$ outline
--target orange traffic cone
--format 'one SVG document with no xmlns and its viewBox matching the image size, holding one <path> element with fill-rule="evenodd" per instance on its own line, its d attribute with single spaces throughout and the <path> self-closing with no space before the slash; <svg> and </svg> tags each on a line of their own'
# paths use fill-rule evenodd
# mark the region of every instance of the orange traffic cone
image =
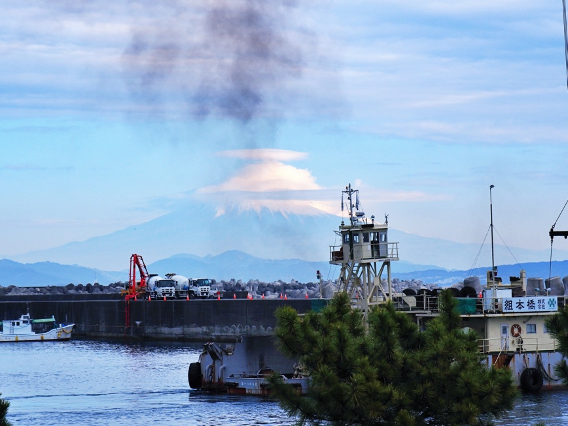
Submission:
<svg viewBox="0 0 568 426">
<path fill-rule="evenodd" d="M 305 298 L 308 299 L 309 298 L 308 293 L 306 293 Z"/>
<path fill-rule="evenodd" d="M 218 294 L 218 296 L 217 300 L 220 300 L 220 294 Z"/>
<path fill-rule="evenodd" d="M 151 300 L 151 296 L 149 295 L 148 294 L 148 299 L 146 300 L 150 301 Z"/>
<path fill-rule="evenodd" d="M 265 299 L 265 296 L 263 292 L 262 297 L 262 299 Z"/>
<path fill-rule="evenodd" d="M 189 295 L 187 295 L 186 298 L 187 301 L 191 300 L 189 299 Z"/>
<path fill-rule="evenodd" d="M 166 297 L 164 294 L 163 300 L 166 301 Z"/>
<path fill-rule="evenodd" d="M 236 299 L 236 294 L 234 292 L 234 297 L 232 298 Z"/>
<path fill-rule="evenodd" d="M 288 299 L 286 293 L 284 296 L 285 301 L 286 300 Z"/>
<path fill-rule="evenodd" d="M 135 294 L 134 300 L 137 301 L 137 297 Z"/>
</svg>

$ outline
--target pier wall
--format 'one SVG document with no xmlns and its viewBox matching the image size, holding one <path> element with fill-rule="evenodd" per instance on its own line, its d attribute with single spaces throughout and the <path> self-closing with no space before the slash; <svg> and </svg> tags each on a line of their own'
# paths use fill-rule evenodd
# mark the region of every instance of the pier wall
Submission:
<svg viewBox="0 0 568 426">
<path fill-rule="evenodd" d="M 260 300 L 176 300 L 130 301 L 129 306 L 130 321 L 127 325 L 127 302 L 119 299 L 113 300 L 40 300 L 17 300 L 2 298 L 0 302 L 0 319 L 15 319 L 29 311 L 32 318 L 42 318 L 54 316 L 58 323 L 75 324 L 74 336 L 88 338 L 118 338 L 221 341 L 234 339 L 243 336 L 272 336 L 276 321 L 274 314 L 278 307 L 286 305 L 290 306 L 300 313 L 305 313 L 310 310 L 319 310 L 327 301 L 318 299 Z"/>
</svg>

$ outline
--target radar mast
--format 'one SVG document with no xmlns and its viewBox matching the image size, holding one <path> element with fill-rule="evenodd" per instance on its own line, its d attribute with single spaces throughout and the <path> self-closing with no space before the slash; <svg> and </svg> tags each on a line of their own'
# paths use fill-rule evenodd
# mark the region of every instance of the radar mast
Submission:
<svg viewBox="0 0 568 426">
<path fill-rule="evenodd" d="M 347 209 L 350 222 L 346 225 L 342 220 L 339 230 L 334 232 L 341 238 L 341 245 L 330 246 L 330 263 L 341 266 L 338 291 L 346 292 L 366 316 L 372 306 L 392 299 L 391 261 L 398 261 L 398 243 L 388 241 L 388 215 L 385 215 L 385 223 L 377 223 L 373 215 L 369 220 L 361 209 L 358 190 L 352 188 L 350 183 L 342 193 L 341 210 Z M 386 273 L 386 279 L 382 277 Z"/>
</svg>

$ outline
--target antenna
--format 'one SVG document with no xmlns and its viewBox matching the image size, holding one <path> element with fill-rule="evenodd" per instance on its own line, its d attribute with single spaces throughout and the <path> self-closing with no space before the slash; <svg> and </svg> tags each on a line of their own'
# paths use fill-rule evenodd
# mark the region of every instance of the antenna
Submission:
<svg viewBox="0 0 568 426">
<path fill-rule="evenodd" d="M 347 197 L 349 205 L 348 210 L 350 218 L 351 226 L 354 226 L 356 222 L 356 218 L 355 220 L 353 212 L 354 208 L 358 210 L 359 206 L 358 193 L 359 191 L 351 188 L 351 184 L 350 183 L 347 187 L 346 185 L 346 190 L 342 192 L 342 200 L 343 200 L 343 193 L 347 195 Z M 355 194 L 356 200 L 354 206 L 353 194 Z M 343 208 L 343 201 L 342 202 L 342 210 Z"/>
</svg>

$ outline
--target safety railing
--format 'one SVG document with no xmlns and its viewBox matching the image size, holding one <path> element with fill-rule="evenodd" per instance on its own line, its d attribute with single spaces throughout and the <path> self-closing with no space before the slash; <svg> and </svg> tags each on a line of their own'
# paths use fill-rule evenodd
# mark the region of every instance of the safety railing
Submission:
<svg viewBox="0 0 568 426">
<path fill-rule="evenodd" d="M 523 353 L 534 353 L 546 351 L 557 351 L 557 345 L 556 340 L 551 337 L 527 337 L 526 335 L 517 337 L 504 336 L 493 338 L 478 339 L 480 352 L 487 353 L 510 353 L 514 352 Z"/>
<path fill-rule="evenodd" d="M 399 254 L 398 247 L 398 242 L 377 243 L 372 242 L 368 243 L 355 243 L 346 251 L 343 249 L 344 245 L 338 245 L 330 246 L 330 261 L 340 263 L 354 261 L 380 261 L 398 259 Z"/>
<path fill-rule="evenodd" d="M 398 310 L 420 311 L 439 312 L 439 302 L 437 296 L 429 296 L 425 294 L 419 294 L 417 295 L 407 295 L 397 296 L 393 297 L 393 302 Z"/>
<path fill-rule="evenodd" d="M 531 313 L 536 313 L 553 312 L 562 310 L 566 304 L 566 296 L 546 296 L 524 297 L 503 297 L 495 298 L 489 297 L 485 298 L 479 297 L 462 297 L 456 296 L 458 303 L 458 310 L 461 314 L 468 315 L 476 314 Z M 408 291 L 404 290 L 402 295 L 398 295 L 393 298 L 395 305 L 399 308 L 405 310 L 419 310 L 433 312 L 439 312 L 439 298 L 437 294 L 433 295 L 437 290 L 420 289 L 417 294 L 412 291 Z"/>
</svg>

